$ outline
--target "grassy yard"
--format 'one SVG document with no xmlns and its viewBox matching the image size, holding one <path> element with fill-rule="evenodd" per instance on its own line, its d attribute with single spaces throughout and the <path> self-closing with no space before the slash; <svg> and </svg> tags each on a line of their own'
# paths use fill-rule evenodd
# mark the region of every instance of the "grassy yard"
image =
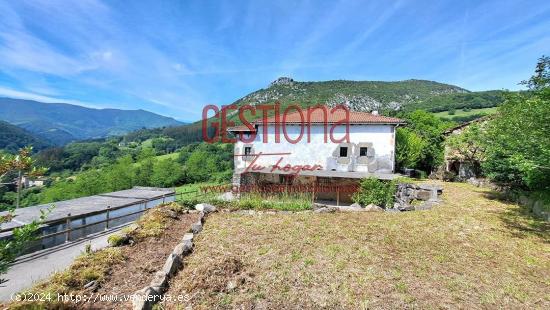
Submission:
<svg viewBox="0 0 550 310">
<path fill-rule="evenodd" d="M 169 295 L 185 294 L 192 297 L 193 309 L 232 308 L 287 309 L 291 308 L 330 309 L 385 308 L 455 308 L 550 308 L 550 236 L 548 224 L 525 215 L 519 206 L 498 201 L 491 192 L 465 184 L 444 183 L 444 204 L 431 210 L 401 213 L 350 213 L 316 214 L 311 213 L 244 215 L 220 213 L 209 217 L 202 233 L 198 235 L 194 252 L 186 261 L 185 266 L 171 283 Z M 167 303 L 166 308 L 184 308 L 188 306 Z"/>
</svg>

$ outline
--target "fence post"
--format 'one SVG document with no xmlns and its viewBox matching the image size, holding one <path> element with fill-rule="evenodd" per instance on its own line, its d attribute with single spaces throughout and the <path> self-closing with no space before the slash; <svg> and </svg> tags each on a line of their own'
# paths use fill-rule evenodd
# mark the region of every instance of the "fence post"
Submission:
<svg viewBox="0 0 550 310">
<path fill-rule="evenodd" d="M 165 195 L 163 195 L 162 200 L 163 205 L 165 202 Z"/>
<path fill-rule="evenodd" d="M 70 240 L 71 222 L 71 213 L 69 213 L 67 214 L 66 223 L 66 238 L 65 242 L 69 242 Z"/>
<path fill-rule="evenodd" d="M 106 216 L 106 221 L 105 230 L 108 230 L 109 228 L 109 224 L 110 212 L 110 208 L 112 207 L 108 206 L 107 205 Z"/>
</svg>

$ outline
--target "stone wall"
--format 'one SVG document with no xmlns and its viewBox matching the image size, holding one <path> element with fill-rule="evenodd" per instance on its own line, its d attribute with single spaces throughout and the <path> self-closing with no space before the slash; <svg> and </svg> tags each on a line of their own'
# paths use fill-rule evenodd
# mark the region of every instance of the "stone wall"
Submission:
<svg viewBox="0 0 550 310">
<path fill-rule="evenodd" d="M 430 209 L 433 205 L 437 204 L 441 201 L 439 197 L 442 193 L 443 190 L 441 186 L 432 184 L 399 183 L 397 189 L 395 196 L 395 203 L 393 208 L 400 211 L 421 210 Z"/>
</svg>

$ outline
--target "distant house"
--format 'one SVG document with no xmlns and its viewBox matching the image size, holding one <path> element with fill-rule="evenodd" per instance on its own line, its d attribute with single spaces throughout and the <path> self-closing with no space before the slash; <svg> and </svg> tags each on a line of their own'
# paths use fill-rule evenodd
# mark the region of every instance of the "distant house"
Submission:
<svg viewBox="0 0 550 310">
<path fill-rule="evenodd" d="M 265 122 L 261 119 L 253 123 L 253 130 L 245 125 L 227 129 L 241 140 L 252 140 L 250 141 L 237 141 L 234 146 L 235 159 L 234 164 L 235 168 L 233 182 L 234 186 L 252 184 L 285 184 L 289 185 L 302 184 L 357 184 L 360 179 L 370 176 L 374 176 L 383 179 L 391 179 L 395 177 L 395 128 L 405 122 L 400 119 L 378 115 L 378 113 L 350 112 L 346 122 L 342 122 L 346 113 L 342 109 L 326 115 L 319 108 L 308 115 L 306 111 L 288 114 L 285 119 L 281 116 L 278 123 L 274 116 Z M 348 134 L 348 141 L 339 141 Z M 341 197 L 341 200 L 349 200 L 349 197 Z"/>
<path fill-rule="evenodd" d="M 446 172 L 449 172 L 456 176 L 460 180 L 465 180 L 474 177 L 479 177 L 481 170 L 481 162 L 468 159 L 461 154 L 452 150 L 446 145 L 444 153 L 444 168 Z M 478 124 L 482 126 L 486 123 L 489 118 L 487 117 L 482 117 L 456 126 L 445 131 L 444 134 L 447 138 L 454 135 L 459 135 L 467 128 L 473 124 Z"/>
<path fill-rule="evenodd" d="M 48 179 L 44 177 L 31 178 L 26 176 L 22 176 L 21 179 L 21 184 L 23 188 L 38 187 L 43 187 Z"/>
</svg>

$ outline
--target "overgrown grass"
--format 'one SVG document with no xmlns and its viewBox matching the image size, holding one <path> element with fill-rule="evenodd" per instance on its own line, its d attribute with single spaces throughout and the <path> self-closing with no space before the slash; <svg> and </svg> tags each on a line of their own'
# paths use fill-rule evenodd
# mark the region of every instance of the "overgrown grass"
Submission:
<svg viewBox="0 0 550 310">
<path fill-rule="evenodd" d="M 518 205 L 494 199 L 491 192 L 468 184 L 444 183 L 444 204 L 427 211 L 392 213 L 277 214 L 245 215 L 221 213 L 212 215 L 195 242 L 197 250 L 189 257 L 185 267 L 172 282 L 169 295 L 186 294 L 194 296 L 191 302 L 194 309 L 231 308 L 259 308 L 278 309 L 291 308 L 314 309 L 419 308 L 550 308 L 550 236 L 548 224 L 526 215 Z M 186 308 L 186 304 L 167 304 L 167 309 Z M 203 274 L 206 265 L 217 271 Z"/>
<path fill-rule="evenodd" d="M 284 211 L 299 211 L 311 209 L 312 205 L 312 194 L 300 193 L 293 194 L 289 193 L 269 194 L 269 195 L 257 193 L 243 193 L 240 198 L 240 199 L 233 201 L 229 204 L 231 208 L 238 209 L 249 209 L 268 210 L 268 209 Z"/>
<path fill-rule="evenodd" d="M 120 248 L 108 248 L 95 252 L 85 253 L 78 257 L 72 265 L 64 271 L 55 273 L 46 281 L 37 285 L 28 291 L 21 294 L 39 294 L 36 296 L 50 296 L 51 300 L 43 302 L 18 302 L 11 304 L 9 309 L 49 309 L 66 308 L 61 301 L 58 301 L 58 294 L 75 294 L 84 293 L 83 290 L 84 285 L 92 281 L 102 282 L 109 273 L 113 266 L 124 262 L 126 258 L 124 257 Z"/>
</svg>

